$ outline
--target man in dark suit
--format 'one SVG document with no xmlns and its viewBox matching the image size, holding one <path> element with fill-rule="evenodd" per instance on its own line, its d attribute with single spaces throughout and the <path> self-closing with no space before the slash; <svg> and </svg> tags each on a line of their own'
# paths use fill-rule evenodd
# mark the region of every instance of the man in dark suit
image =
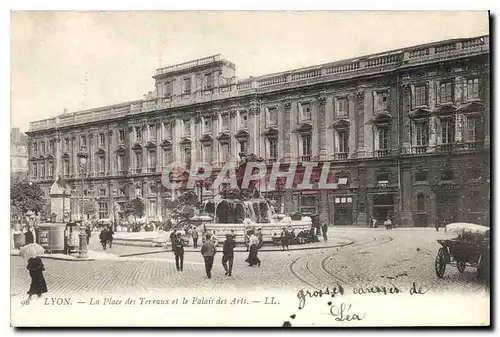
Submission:
<svg viewBox="0 0 500 337">
<path fill-rule="evenodd" d="M 206 239 L 201 248 L 201 253 L 204 259 L 206 273 L 208 278 L 211 278 L 211 272 L 213 264 L 215 253 L 216 255 L 217 250 L 215 246 L 211 240 L 211 236 L 210 235 L 206 235 Z"/>
<path fill-rule="evenodd" d="M 229 234 L 226 235 L 226 240 L 224 243 L 223 247 L 223 251 L 222 264 L 226 272 L 225 275 L 227 276 L 231 276 L 232 272 L 234 257 L 234 249 L 236 244 L 234 240 L 233 235 Z"/>
</svg>

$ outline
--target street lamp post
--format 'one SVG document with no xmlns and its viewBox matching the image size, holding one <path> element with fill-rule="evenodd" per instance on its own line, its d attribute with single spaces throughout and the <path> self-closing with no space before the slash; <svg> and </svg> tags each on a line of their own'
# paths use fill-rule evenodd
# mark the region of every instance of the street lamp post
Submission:
<svg viewBox="0 0 500 337">
<path fill-rule="evenodd" d="M 81 173 L 81 184 L 82 188 L 81 195 L 81 207 L 80 218 L 81 220 L 79 238 L 79 253 L 78 258 L 87 258 L 88 249 L 87 244 L 87 235 L 85 231 L 85 226 L 83 226 L 83 222 L 84 218 L 83 219 L 84 199 L 84 175 L 86 171 L 87 159 L 84 157 L 80 157 L 79 161 L 80 165 Z"/>
<path fill-rule="evenodd" d="M 113 208 L 113 230 L 116 231 L 117 229 L 116 211 L 116 199 L 117 193 L 116 189 L 114 189 L 112 194 L 113 196 L 112 206 Z"/>
</svg>

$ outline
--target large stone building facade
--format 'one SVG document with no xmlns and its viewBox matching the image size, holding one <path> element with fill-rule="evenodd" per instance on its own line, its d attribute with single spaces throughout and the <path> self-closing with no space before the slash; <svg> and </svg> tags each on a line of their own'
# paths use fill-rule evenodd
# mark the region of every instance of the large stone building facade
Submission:
<svg viewBox="0 0 500 337">
<path fill-rule="evenodd" d="M 218 55 L 159 69 L 155 73 L 155 90 L 137 101 L 60 115 L 54 118 L 32 122 L 29 130 L 30 179 L 40 183 L 47 191 L 58 174 L 71 185 L 72 213 L 79 217 L 82 196 L 96 203 L 100 218 L 120 218 L 122 204 L 137 195 L 145 200 L 147 217 L 165 216 L 167 202 L 181 192 L 164 188 L 161 177 L 163 169 L 173 162 L 192 163 L 202 161 L 212 163 L 216 173 L 225 163 L 237 164 L 239 152 L 258 154 L 270 166 L 278 161 L 284 171 L 292 163 L 299 163 L 298 176 L 305 170 L 308 161 L 330 166 L 330 178 L 337 184 L 335 189 L 318 189 L 318 175 L 314 173 L 309 190 L 289 189 L 262 183 L 260 190 L 270 198 L 280 200 L 287 212 L 319 213 L 322 220 L 337 226 L 346 225 L 367 226 L 372 217 L 383 219 L 390 215 L 398 226 L 428 226 L 440 221 L 463 220 L 488 223 L 490 167 L 490 95 L 489 36 L 445 41 L 237 81 L 234 65 Z M 211 194 L 210 188 L 196 188 L 197 193 Z M 80 165 L 80 158 L 86 158 L 86 165 Z"/>
<path fill-rule="evenodd" d="M 11 175 L 11 179 L 18 180 L 22 180 L 27 179 L 28 173 L 28 137 L 23 133 L 22 133 L 18 127 L 13 127 L 15 128 L 11 128 L 10 141 L 10 151 Z"/>
</svg>

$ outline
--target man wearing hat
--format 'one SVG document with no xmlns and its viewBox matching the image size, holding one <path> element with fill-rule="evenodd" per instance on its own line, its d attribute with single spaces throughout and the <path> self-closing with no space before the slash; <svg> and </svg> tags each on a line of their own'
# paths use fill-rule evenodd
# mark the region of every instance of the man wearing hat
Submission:
<svg viewBox="0 0 500 337">
<path fill-rule="evenodd" d="M 234 257 L 234 248 L 236 244 L 234 240 L 233 235 L 229 234 L 226 234 L 226 239 L 223 246 L 223 251 L 222 264 L 226 272 L 225 275 L 227 276 L 231 276 L 232 272 Z"/>
</svg>

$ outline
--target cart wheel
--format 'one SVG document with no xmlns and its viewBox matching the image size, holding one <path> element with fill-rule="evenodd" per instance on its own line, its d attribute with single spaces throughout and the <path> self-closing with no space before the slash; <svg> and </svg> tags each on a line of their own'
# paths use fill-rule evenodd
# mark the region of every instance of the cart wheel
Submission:
<svg viewBox="0 0 500 337">
<path fill-rule="evenodd" d="M 436 275 L 440 278 L 442 278 L 445 272 L 446 266 L 446 260 L 444 248 L 440 248 L 436 257 L 435 262 L 435 267 Z"/>
<path fill-rule="evenodd" d="M 457 264 L 457 268 L 460 273 L 463 273 L 465 269 L 466 265 L 466 263 L 464 262 L 458 262 Z"/>
</svg>

